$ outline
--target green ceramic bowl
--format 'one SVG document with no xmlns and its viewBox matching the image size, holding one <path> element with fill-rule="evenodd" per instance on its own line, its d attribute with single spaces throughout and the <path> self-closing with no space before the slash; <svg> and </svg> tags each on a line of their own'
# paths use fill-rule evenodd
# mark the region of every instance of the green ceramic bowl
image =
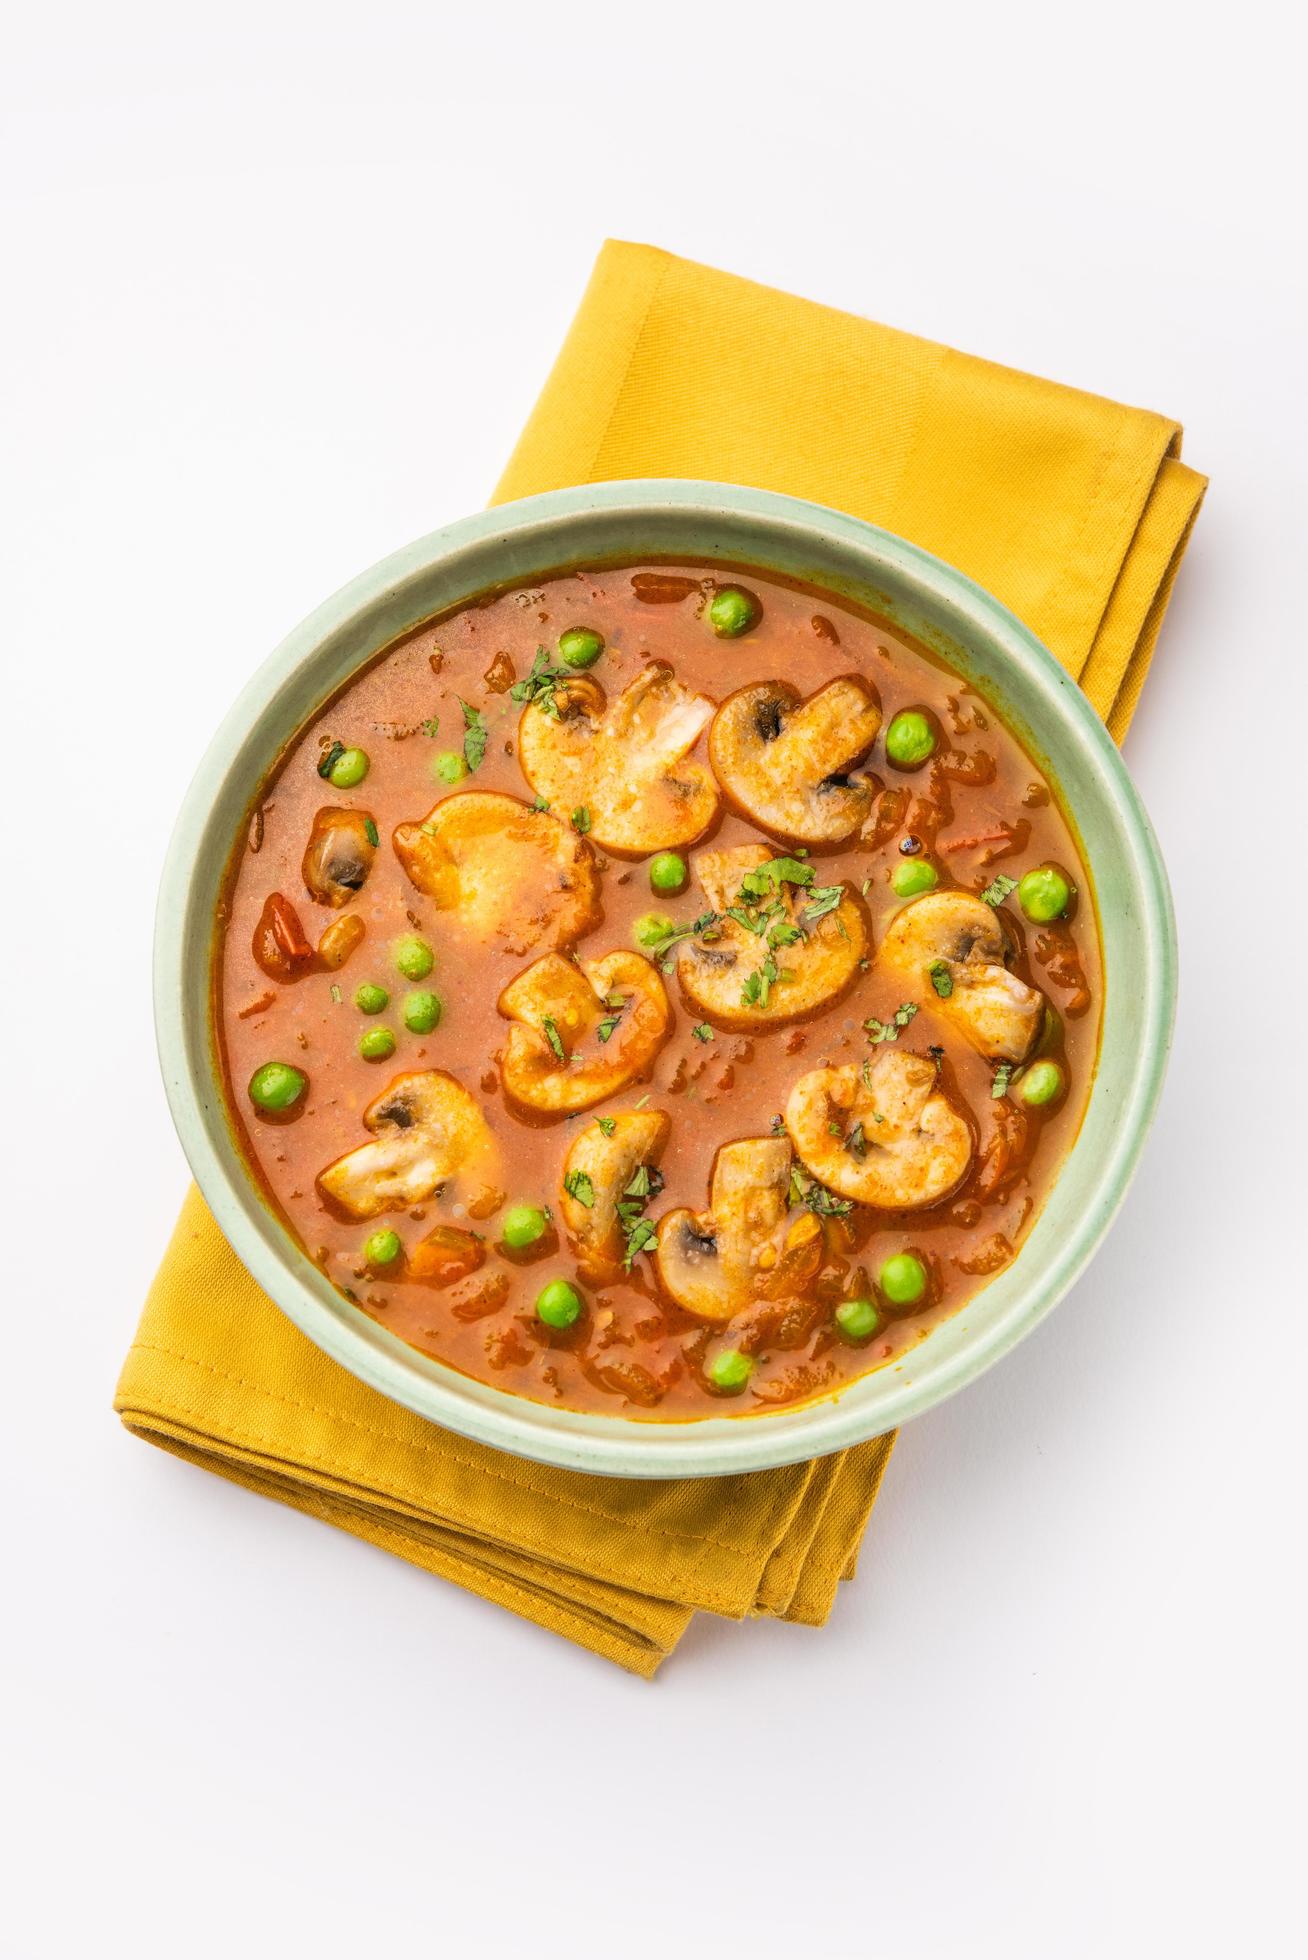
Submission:
<svg viewBox="0 0 1308 1960">
<path fill-rule="evenodd" d="M 157 921 L 155 983 L 157 1033 L 167 1092 L 184 1150 L 221 1229 L 256 1281 L 318 1346 L 385 1395 L 445 1427 L 522 1456 L 605 1474 L 652 1477 L 737 1473 L 817 1456 L 880 1434 L 933 1406 L 987 1370 L 1051 1310 L 1085 1267 L 1122 1201 L 1157 1101 L 1169 1047 L 1175 987 L 1174 931 L 1166 879 L 1150 826 L 1113 743 L 1075 684 L 1018 620 L 964 576 L 910 544 L 833 510 L 762 491 L 701 481 L 616 482 L 549 493 L 458 522 L 401 550 L 346 586 L 296 629 L 256 674 L 216 734 L 186 798 L 165 866 Z M 249 1180 L 228 1128 L 211 1039 L 209 973 L 215 906 L 229 852 L 257 785 L 285 742 L 370 655 L 418 623 L 483 591 L 573 565 L 674 556 L 757 566 L 821 585 L 887 617 L 930 647 L 991 700 L 1059 787 L 1090 866 L 1103 946 L 1106 986 L 1101 1057 L 1085 1121 L 1060 1178 L 1015 1261 L 899 1364 L 870 1374 L 828 1398 L 770 1415 L 661 1424 L 546 1407 L 470 1380 L 401 1343 L 339 1295 L 290 1239 Z"/>
</svg>

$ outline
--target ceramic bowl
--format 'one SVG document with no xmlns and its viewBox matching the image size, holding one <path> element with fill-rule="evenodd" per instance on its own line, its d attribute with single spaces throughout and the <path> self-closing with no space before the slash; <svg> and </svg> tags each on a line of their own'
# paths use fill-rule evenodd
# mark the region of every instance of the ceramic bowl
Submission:
<svg viewBox="0 0 1308 1960">
<path fill-rule="evenodd" d="M 1175 987 L 1174 931 L 1166 879 L 1149 823 L 1112 740 L 1074 682 L 1012 614 L 961 574 L 907 542 L 831 509 L 739 486 L 654 479 L 554 491 L 457 522 L 399 551 L 340 590 L 291 634 L 252 679 L 214 737 L 186 798 L 167 857 L 156 925 L 155 980 L 157 1034 L 167 1093 L 185 1153 L 222 1231 L 259 1285 L 321 1349 L 382 1393 L 444 1427 L 525 1457 L 616 1476 L 660 1477 L 738 1473 L 821 1455 L 888 1431 L 960 1389 L 1000 1359 L 1057 1304 L 1085 1267 L 1122 1201 L 1158 1098 L 1169 1046 Z M 991 702 L 1056 784 L 1090 867 L 1104 955 L 1105 991 L 1101 1054 L 1085 1120 L 1060 1177 L 1014 1262 L 907 1356 L 821 1400 L 772 1414 L 658 1424 L 547 1407 L 471 1380 L 401 1343 L 336 1292 L 267 1208 L 246 1171 L 227 1124 L 212 1040 L 209 979 L 215 908 L 228 856 L 258 784 L 286 742 L 368 657 L 422 621 L 487 590 L 574 566 L 680 556 L 797 576 L 877 612 L 935 651 Z"/>
</svg>

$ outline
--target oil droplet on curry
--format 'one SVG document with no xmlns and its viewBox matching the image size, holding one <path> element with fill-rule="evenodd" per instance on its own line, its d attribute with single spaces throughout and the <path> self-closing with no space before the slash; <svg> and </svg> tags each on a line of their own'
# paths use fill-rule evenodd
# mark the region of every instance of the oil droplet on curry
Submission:
<svg viewBox="0 0 1308 1960">
<path fill-rule="evenodd" d="M 484 598 L 416 630 L 374 658 L 289 745 L 258 796 L 224 889 L 215 962 L 215 1018 L 231 1118 L 250 1169 L 287 1228 L 347 1299 L 405 1341 L 469 1376 L 536 1400 L 645 1420 L 758 1414 L 829 1394 L 870 1369 L 904 1365 L 923 1336 L 1012 1261 L 1078 1130 L 1095 1065 L 1103 984 L 1089 881 L 1052 789 L 988 703 L 917 645 L 831 596 L 765 575 L 676 563 L 568 573 Z"/>
</svg>

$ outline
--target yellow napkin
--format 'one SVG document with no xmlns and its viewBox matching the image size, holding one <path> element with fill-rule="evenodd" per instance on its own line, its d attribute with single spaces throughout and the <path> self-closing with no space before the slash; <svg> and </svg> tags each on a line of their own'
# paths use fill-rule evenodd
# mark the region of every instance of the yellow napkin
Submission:
<svg viewBox="0 0 1308 1960">
<path fill-rule="evenodd" d="M 645 476 L 710 477 L 787 491 L 867 517 L 940 554 L 1003 598 L 1056 651 L 1120 740 L 1137 702 L 1174 575 L 1205 486 L 1180 460 L 1176 423 L 1024 375 L 640 246 L 607 244 L 567 340 L 498 489 L 496 502 L 574 482 Z M 893 1437 L 811 1464 L 720 1480 L 636 1483 L 540 1467 L 456 1438 L 387 1401 L 319 1352 L 255 1287 L 192 1190 L 151 1292 L 114 1401 L 129 1429 L 168 1450 L 360 1536 L 648 1677 L 676 1643 L 696 1609 L 822 1623 L 853 1564 Z"/>
</svg>

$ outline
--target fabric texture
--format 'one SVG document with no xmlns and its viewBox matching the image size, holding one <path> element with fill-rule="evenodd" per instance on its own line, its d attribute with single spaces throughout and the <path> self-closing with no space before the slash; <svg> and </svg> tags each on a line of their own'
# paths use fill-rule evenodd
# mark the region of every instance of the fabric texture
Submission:
<svg viewBox="0 0 1308 1960">
<path fill-rule="evenodd" d="M 1073 674 L 1119 740 L 1132 717 L 1206 481 L 1181 462 L 1177 423 L 1001 367 L 642 246 L 611 242 L 603 249 L 576 319 L 495 495 L 496 503 L 576 482 L 663 476 L 722 479 L 787 492 L 847 510 L 902 534 L 964 570 L 1019 614 Z M 593 1477 L 514 1459 L 440 1430 L 364 1386 L 309 1342 L 252 1282 L 193 1189 L 150 1293 L 114 1401 L 127 1428 L 170 1452 L 344 1529 L 649 1677 L 700 1610 L 822 1624 L 854 1562 L 894 1439 L 889 1436 L 815 1463 L 733 1478 L 646 1483 Z"/>
</svg>

